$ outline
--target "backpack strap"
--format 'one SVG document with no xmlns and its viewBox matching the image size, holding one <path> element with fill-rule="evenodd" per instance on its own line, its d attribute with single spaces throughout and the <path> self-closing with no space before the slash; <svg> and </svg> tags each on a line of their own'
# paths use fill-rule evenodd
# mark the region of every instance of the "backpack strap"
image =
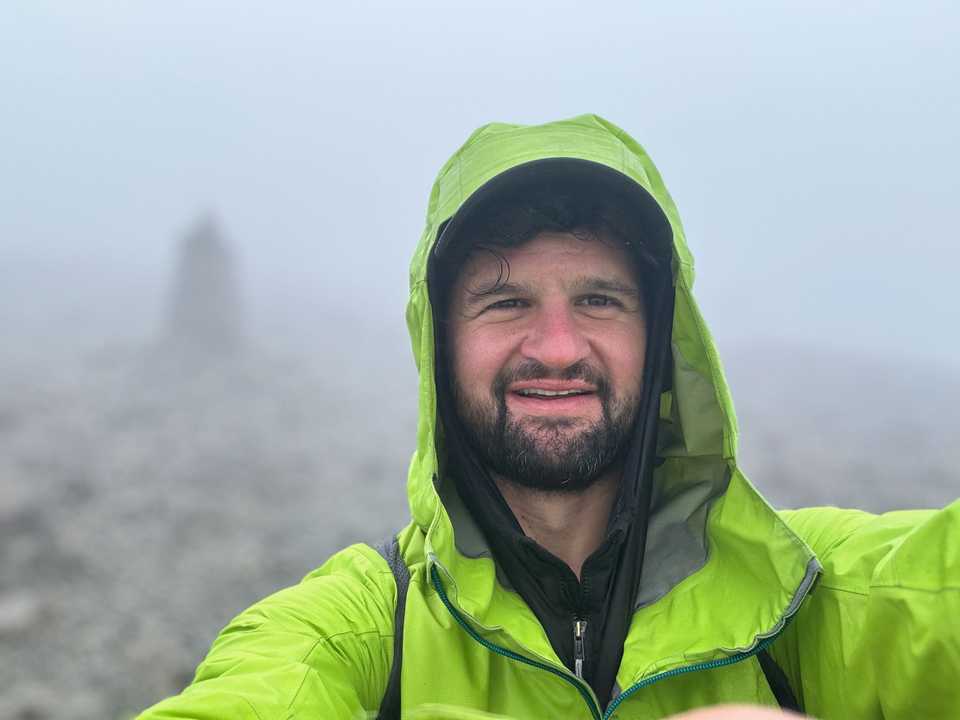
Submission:
<svg viewBox="0 0 960 720">
<path fill-rule="evenodd" d="M 398 537 L 394 535 L 374 547 L 385 560 L 393 573 L 396 584 L 397 594 L 394 623 L 393 659 L 385 692 L 381 704 L 377 720 L 400 720 L 400 687 L 403 641 L 403 634 L 405 607 L 410 574 L 400 551 Z"/>
<path fill-rule="evenodd" d="M 787 676 L 766 649 L 760 651 L 757 655 L 761 668 L 775 698 L 782 709 L 798 712 L 803 712 L 790 686 Z"/>
</svg>

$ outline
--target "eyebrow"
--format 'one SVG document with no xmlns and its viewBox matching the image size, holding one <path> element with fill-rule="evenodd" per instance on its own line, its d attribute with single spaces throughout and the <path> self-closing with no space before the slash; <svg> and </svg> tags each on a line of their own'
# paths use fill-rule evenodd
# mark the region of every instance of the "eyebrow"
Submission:
<svg viewBox="0 0 960 720">
<path fill-rule="evenodd" d="M 630 296 L 639 296 L 640 292 L 636 285 L 625 283 L 619 280 L 610 278 L 590 277 L 583 277 L 575 279 L 571 285 L 572 289 L 582 292 L 601 291 L 618 293 Z"/>
<path fill-rule="evenodd" d="M 529 284 L 513 282 L 509 282 L 498 283 L 484 290 L 476 290 L 467 289 L 467 296 L 464 302 L 464 307 L 469 308 L 478 305 L 486 301 L 490 298 L 513 294 L 529 295 L 533 292 L 532 288 Z"/>
<path fill-rule="evenodd" d="M 575 292 L 611 292 L 638 298 L 641 291 L 634 285 L 625 283 L 617 279 L 587 276 L 574 279 L 568 287 Z M 488 289 L 476 291 L 468 289 L 464 304 L 465 308 L 471 308 L 492 298 L 515 294 L 526 295 L 534 294 L 534 286 L 527 283 L 509 281 L 494 285 Z"/>
</svg>

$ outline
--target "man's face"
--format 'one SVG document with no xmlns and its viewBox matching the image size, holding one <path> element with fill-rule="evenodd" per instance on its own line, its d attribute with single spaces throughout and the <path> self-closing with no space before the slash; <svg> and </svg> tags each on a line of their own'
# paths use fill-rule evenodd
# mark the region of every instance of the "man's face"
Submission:
<svg viewBox="0 0 960 720">
<path fill-rule="evenodd" d="M 518 248 L 477 249 L 466 262 L 453 288 L 447 318 L 456 409 L 468 437 L 487 466 L 506 479 L 528 487 L 558 491 L 582 491 L 620 460 L 630 440 L 639 402 L 645 354 L 646 326 L 641 293 L 625 251 L 607 237 L 585 238 L 566 233 L 544 232 Z"/>
</svg>

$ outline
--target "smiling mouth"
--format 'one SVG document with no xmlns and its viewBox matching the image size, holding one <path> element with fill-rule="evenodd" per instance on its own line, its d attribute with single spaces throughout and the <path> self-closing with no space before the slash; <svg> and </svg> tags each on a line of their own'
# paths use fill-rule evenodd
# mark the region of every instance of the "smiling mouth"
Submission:
<svg viewBox="0 0 960 720">
<path fill-rule="evenodd" d="M 575 389 L 567 390 L 550 390 L 535 388 L 524 388 L 519 390 L 515 391 L 516 394 L 525 397 L 531 397 L 543 399 L 547 399 L 568 397 L 582 395 L 592 394 L 592 391 Z"/>
</svg>

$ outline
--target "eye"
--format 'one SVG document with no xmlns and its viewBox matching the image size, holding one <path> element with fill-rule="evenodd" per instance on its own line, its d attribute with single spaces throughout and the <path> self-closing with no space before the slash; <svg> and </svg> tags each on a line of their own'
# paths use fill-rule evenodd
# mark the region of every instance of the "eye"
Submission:
<svg viewBox="0 0 960 720">
<path fill-rule="evenodd" d="M 620 307 L 623 305 L 618 299 L 604 295 L 589 295 L 581 299 L 581 303 L 584 305 L 595 308 Z"/>
<path fill-rule="evenodd" d="M 525 306 L 525 301 L 519 298 L 510 298 L 508 299 L 500 300 L 486 307 L 484 311 L 499 310 L 506 310 L 517 309 Z"/>
</svg>

